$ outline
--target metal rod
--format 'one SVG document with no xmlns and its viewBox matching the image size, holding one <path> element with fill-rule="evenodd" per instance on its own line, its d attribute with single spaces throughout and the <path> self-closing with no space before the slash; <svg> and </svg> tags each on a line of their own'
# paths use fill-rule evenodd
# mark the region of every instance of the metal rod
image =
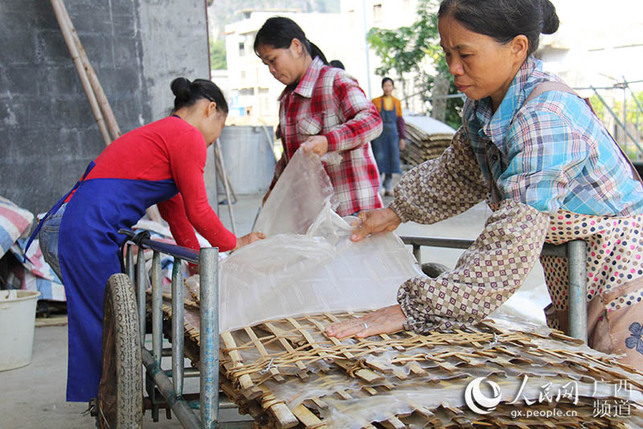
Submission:
<svg viewBox="0 0 643 429">
<path fill-rule="evenodd" d="M 605 108 L 610 114 L 614 119 L 617 124 L 623 129 L 625 135 L 630 138 L 640 152 L 643 152 L 643 148 L 631 133 L 627 129 L 625 125 L 620 121 L 618 117 L 613 110 L 609 107 L 605 101 L 600 95 L 596 89 L 592 88 L 595 94 L 603 104 Z M 624 140 L 627 141 L 627 139 Z"/>
<path fill-rule="evenodd" d="M 226 196 L 232 232 L 236 235 L 236 231 L 235 220 L 232 207 L 231 193 L 231 189 L 224 163 L 219 139 L 217 139 L 214 144 L 215 160 L 219 163 L 220 167 L 220 172 L 223 176 L 223 183 Z M 236 202 L 236 195 L 235 200 Z"/>
<path fill-rule="evenodd" d="M 138 307 L 139 321 L 141 340 L 141 345 L 143 349 L 145 347 L 146 325 L 146 300 L 147 278 L 145 263 L 144 249 L 140 246 L 138 250 L 136 268 L 136 283 Z"/>
<path fill-rule="evenodd" d="M 419 265 L 420 264 L 421 265 L 422 264 L 421 257 L 421 246 L 417 244 L 414 244 L 412 245 L 413 249 L 413 254 L 415 257 Z"/>
<path fill-rule="evenodd" d="M 133 285 L 136 285 L 135 271 L 135 267 L 133 253 L 131 244 L 126 244 L 126 267 L 127 273 Z M 135 292 L 138 296 L 138 291 L 136 287 Z"/>
<path fill-rule="evenodd" d="M 151 270 L 152 282 L 152 348 L 154 360 L 160 367 L 162 355 L 162 343 L 163 339 L 162 326 L 163 319 L 162 306 L 162 279 L 160 257 L 160 253 L 155 251 L 154 250 Z"/>
<path fill-rule="evenodd" d="M 182 261 L 175 257 L 174 262 L 172 276 L 172 379 L 177 398 L 181 398 L 183 393 L 184 369 L 184 299 L 183 277 L 181 271 L 181 267 Z"/>
<path fill-rule="evenodd" d="M 587 281 L 586 270 L 586 243 L 580 239 L 567 243 L 567 249 L 569 269 L 569 333 L 571 337 L 577 338 L 587 342 L 587 292 L 586 285 Z"/>
<path fill-rule="evenodd" d="M 172 383 L 159 366 L 148 350 L 142 348 L 142 360 L 147 370 L 147 374 L 151 377 L 161 393 L 181 423 L 184 427 L 195 428 L 200 427 L 200 423 L 198 417 L 191 409 L 188 403 L 176 398 L 173 390 Z"/>
<path fill-rule="evenodd" d="M 466 249 L 470 247 L 474 240 L 462 239 L 446 238 L 436 237 L 416 237 L 402 236 L 401 239 L 405 244 L 434 247 L 444 247 L 460 249 Z"/>
<path fill-rule="evenodd" d="M 219 380 L 219 325 L 218 314 L 219 310 L 218 271 L 218 248 L 201 248 L 199 260 L 200 272 L 200 358 L 201 374 L 200 378 L 201 428 L 213 428 L 218 420 Z"/>
<path fill-rule="evenodd" d="M 198 256 L 198 252 L 194 251 L 194 250 L 179 246 L 160 242 L 148 239 L 143 239 L 139 242 L 146 248 L 169 255 L 180 258 L 180 259 L 195 263 L 199 262 Z"/>
</svg>

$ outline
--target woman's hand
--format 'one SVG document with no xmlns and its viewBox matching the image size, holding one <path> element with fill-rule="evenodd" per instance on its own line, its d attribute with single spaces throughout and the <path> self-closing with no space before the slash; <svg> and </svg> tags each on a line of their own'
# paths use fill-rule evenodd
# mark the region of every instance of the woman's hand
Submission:
<svg viewBox="0 0 643 429">
<path fill-rule="evenodd" d="M 303 142 L 301 146 L 306 153 L 314 153 L 320 156 L 320 157 L 327 153 L 328 149 L 328 142 L 325 136 L 319 135 L 315 135 L 309 137 Z"/>
<path fill-rule="evenodd" d="M 406 146 L 405 140 L 403 139 L 399 139 L 399 147 L 400 151 L 404 150 Z"/>
<path fill-rule="evenodd" d="M 237 238 L 237 244 L 235 248 L 231 251 L 235 251 L 240 248 L 259 240 L 264 239 L 266 238 L 265 234 L 260 232 L 253 232 L 246 235 Z"/>
<path fill-rule="evenodd" d="M 325 329 L 325 333 L 331 337 L 342 338 L 354 335 L 359 338 L 375 335 L 393 333 L 402 330 L 406 317 L 402 311 L 400 305 L 394 305 L 382 308 L 368 314 L 361 318 L 348 320 L 332 324 Z"/>
<path fill-rule="evenodd" d="M 382 208 L 378 209 L 362 211 L 357 214 L 359 219 L 350 225 L 355 227 L 352 232 L 351 236 L 351 240 L 355 242 L 361 241 L 364 238 L 370 234 L 381 232 L 390 232 L 395 230 L 401 223 L 400 218 L 389 208 Z"/>
</svg>

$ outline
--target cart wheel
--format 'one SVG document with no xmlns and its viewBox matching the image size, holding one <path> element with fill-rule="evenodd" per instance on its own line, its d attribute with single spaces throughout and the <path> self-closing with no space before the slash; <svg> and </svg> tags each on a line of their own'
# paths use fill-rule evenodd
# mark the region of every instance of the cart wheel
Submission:
<svg viewBox="0 0 643 429">
<path fill-rule="evenodd" d="M 102 346 L 102 377 L 99 385 L 98 398 L 97 422 L 99 428 L 127 428 L 142 427 L 142 412 L 143 404 L 140 338 L 134 289 L 128 276 L 124 274 L 114 274 L 108 280 L 105 291 Z"/>
<path fill-rule="evenodd" d="M 431 262 L 426 263 L 422 264 L 421 268 L 424 274 L 432 278 L 436 278 L 444 272 L 448 271 L 449 269 L 448 267 L 442 264 Z"/>
</svg>

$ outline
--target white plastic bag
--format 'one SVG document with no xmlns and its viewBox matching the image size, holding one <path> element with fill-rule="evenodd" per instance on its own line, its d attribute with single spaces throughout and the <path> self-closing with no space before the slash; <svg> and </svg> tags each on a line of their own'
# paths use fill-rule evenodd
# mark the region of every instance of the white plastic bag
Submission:
<svg viewBox="0 0 643 429">
<path fill-rule="evenodd" d="M 304 155 L 300 150 L 292 158 L 266 203 L 257 222 L 256 230 L 265 232 L 269 238 L 254 243 L 233 253 L 220 263 L 220 328 L 224 331 L 252 325 L 266 320 L 326 312 L 367 310 L 395 304 L 397 289 L 405 280 L 422 274 L 411 252 L 398 237 L 391 233 L 378 234 L 356 243 L 350 241 L 350 218 L 342 219 L 331 208 L 332 187 L 317 155 Z"/>
</svg>

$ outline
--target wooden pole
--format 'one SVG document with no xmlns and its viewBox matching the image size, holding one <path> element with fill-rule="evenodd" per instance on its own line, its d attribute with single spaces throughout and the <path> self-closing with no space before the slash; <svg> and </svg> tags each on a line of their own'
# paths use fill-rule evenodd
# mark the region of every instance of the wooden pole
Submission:
<svg viewBox="0 0 643 429">
<path fill-rule="evenodd" d="M 81 83 L 89 101 L 93 113 L 106 145 L 112 142 L 103 116 L 85 69 L 83 66 L 78 50 L 70 30 L 64 17 L 66 13 L 65 7 L 61 0 L 50 0 L 60 27 L 64 38 L 81 81 Z"/>
<path fill-rule="evenodd" d="M 110 144 L 112 140 L 118 138 L 121 133 L 110 105 L 94 70 L 90 63 L 64 4 L 62 0 L 50 0 L 63 35 L 65 41 L 69 50 L 83 87 L 106 145 Z M 146 208 L 146 213 L 149 219 L 161 223 L 162 219 L 156 205 Z M 103 111 L 107 119 L 109 126 L 109 131 L 103 113 Z"/>
</svg>

